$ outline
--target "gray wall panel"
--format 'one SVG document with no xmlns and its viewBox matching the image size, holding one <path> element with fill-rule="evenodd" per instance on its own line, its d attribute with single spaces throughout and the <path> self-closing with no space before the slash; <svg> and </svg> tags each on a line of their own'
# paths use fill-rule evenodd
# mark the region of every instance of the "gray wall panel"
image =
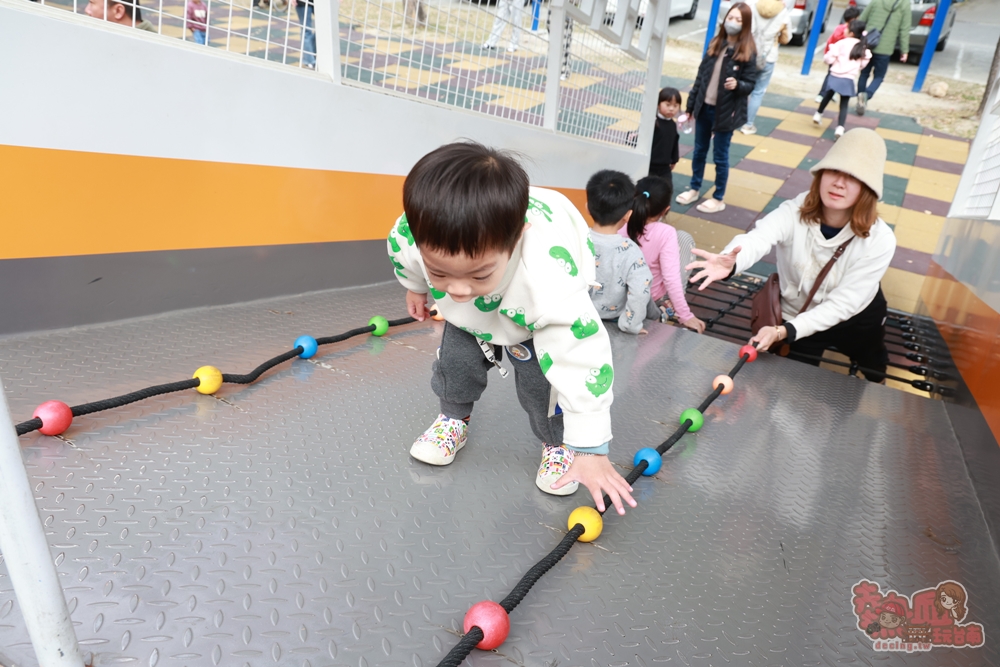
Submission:
<svg viewBox="0 0 1000 667">
<path fill-rule="evenodd" d="M 154 314 L 177 309 L 225 304 L 324 289 L 370 284 L 393 279 L 383 240 L 368 241 L 172 251 L 6 260 L 0 260 L 0 335 L 81 325 Z"/>
</svg>

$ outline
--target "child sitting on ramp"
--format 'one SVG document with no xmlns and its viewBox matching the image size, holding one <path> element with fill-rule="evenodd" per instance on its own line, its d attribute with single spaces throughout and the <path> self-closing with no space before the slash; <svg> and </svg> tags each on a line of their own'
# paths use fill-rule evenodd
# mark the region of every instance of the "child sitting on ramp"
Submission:
<svg viewBox="0 0 1000 667">
<path fill-rule="evenodd" d="M 406 289 L 407 312 L 420 322 L 427 318 L 427 293 L 431 292 L 446 323 L 430 386 L 440 399 L 441 413 L 409 449 L 412 457 L 432 465 L 450 465 L 465 444 L 473 406 L 486 388 L 489 369 L 495 366 L 506 376 L 498 361 L 505 347 L 515 370 L 514 384 L 535 435 L 542 441 L 543 451 L 535 485 L 552 495 L 570 495 L 582 484 L 592 493 L 598 510 L 606 510 L 602 495 L 607 494 L 619 513 L 624 515 L 623 501 L 635 508 L 630 486 L 609 462 L 613 371 L 610 341 L 587 291 L 595 279 L 595 265 L 586 222 L 568 199 L 554 191 L 529 186 L 527 174 L 516 160 L 507 153 L 470 142 L 458 142 L 440 147 L 420 159 L 405 179 L 403 191 L 404 212 L 390 232 L 387 247 L 398 279 Z"/>
</svg>

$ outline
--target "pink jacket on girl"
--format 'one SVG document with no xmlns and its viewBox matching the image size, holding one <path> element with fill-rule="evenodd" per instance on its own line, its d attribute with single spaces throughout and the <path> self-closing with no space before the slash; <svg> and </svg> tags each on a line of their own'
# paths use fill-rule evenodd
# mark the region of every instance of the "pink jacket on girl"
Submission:
<svg viewBox="0 0 1000 667">
<path fill-rule="evenodd" d="M 857 38 L 849 36 L 831 45 L 828 52 L 824 56 L 824 60 L 830 67 L 830 74 L 835 77 L 854 80 L 857 84 L 860 71 L 866 66 L 871 59 L 872 55 L 870 50 L 866 49 L 864 55 L 861 59 L 854 60 L 850 59 L 850 53 L 854 46 L 860 42 Z"/>
</svg>

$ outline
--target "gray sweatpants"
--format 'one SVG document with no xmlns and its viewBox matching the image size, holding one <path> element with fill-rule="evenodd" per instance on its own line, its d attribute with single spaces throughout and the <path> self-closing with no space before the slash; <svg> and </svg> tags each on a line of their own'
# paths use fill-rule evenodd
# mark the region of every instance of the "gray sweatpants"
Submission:
<svg viewBox="0 0 1000 667">
<path fill-rule="evenodd" d="M 476 337 L 446 322 L 438 359 L 433 365 L 432 388 L 440 399 L 441 413 L 450 418 L 461 419 L 470 415 L 474 404 L 481 396 L 487 385 L 488 373 L 493 366 L 486 358 Z M 562 444 L 563 432 L 562 413 L 549 417 L 552 388 L 542 372 L 531 339 L 519 344 L 530 353 L 530 359 L 522 360 L 507 350 L 507 355 L 514 367 L 514 382 L 520 404 L 527 413 L 533 433 L 542 441 L 549 444 Z M 493 345 L 494 355 L 500 360 L 504 347 Z"/>
</svg>

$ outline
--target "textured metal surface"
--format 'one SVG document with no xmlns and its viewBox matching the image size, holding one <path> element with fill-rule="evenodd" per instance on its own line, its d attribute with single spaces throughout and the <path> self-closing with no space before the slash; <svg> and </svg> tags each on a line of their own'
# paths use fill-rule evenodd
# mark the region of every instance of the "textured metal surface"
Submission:
<svg viewBox="0 0 1000 667">
<path fill-rule="evenodd" d="M 558 543 L 569 512 L 587 497 L 552 498 L 537 491 L 533 480 L 540 453 L 515 399 L 513 383 L 494 377 L 473 418 L 469 445 L 450 468 L 433 468 L 408 459 L 408 446 L 438 412 L 427 383 L 441 325 L 408 325 L 380 340 L 364 337 L 324 348 L 316 358 L 287 363 L 251 387 L 224 387 L 216 398 L 182 393 L 79 419 L 62 440 L 34 434 L 24 437 L 25 457 L 82 645 L 106 665 L 433 665 L 454 645 L 466 608 L 480 599 L 500 599 L 532 563 Z M 471 665 L 675 665 L 1000 664 L 994 637 L 1000 625 L 1000 569 L 942 404 L 782 359 L 765 358 L 742 370 L 734 392 L 709 408 L 704 428 L 678 442 L 658 475 L 635 484 L 639 507 L 623 518 L 609 516 L 597 543 L 576 545 L 512 613 L 512 635 L 497 653 L 473 653 Z M 26 419 L 37 404 L 53 397 L 73 404 L 187 376 L 209 362 L 228 372 L 243 372 L 284 349 L 300 334 L 325 335 L 353 328 L 375 314 L 402 315 L 404 294 L 396 287 L 380 286 L 200 310 L 88 328 L 0 339 L 0 370 L 15 419 Z M 701 402 L 713 376 L 732 367 L 736 345 L 655 324 L 647 337 L 612 334 L 616 358 L 613 460 L 625 468 L 638 447 L 657 444 L 673 431 L 679 411 Z M 906 594 L 954 578 L 970 590 L 968 619 L 986 626 L 986 645 L 979 649 L 935 649 L 925 656 L 876 653 L 854 623 L 850 587 L 864 577 Z M 21 665 L 34 661 L 4 567 L 0 564 L 0 652 Z"/>
</svg>

